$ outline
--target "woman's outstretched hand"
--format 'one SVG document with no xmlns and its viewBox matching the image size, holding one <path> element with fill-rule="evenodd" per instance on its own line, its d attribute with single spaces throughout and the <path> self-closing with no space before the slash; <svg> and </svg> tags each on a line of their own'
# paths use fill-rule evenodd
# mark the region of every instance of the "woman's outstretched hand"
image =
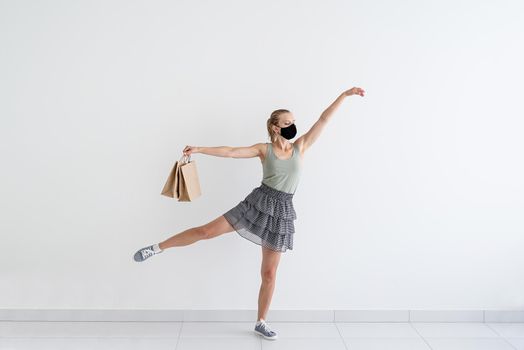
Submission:
<svg viewBox="0 0 524 350">
<path fill-rule="evenodd" d="M 354 87 L 344 92 L 343 93 L 344 96 L 349 96 L 357 94 L 357 95 L 364 96 L 365 91 L 362 88 L 358 87 Z"/>
<path fill-rule="evenodd" d="M 198 153 L 198 147 L 188 145 L 188 146 L 185 147 L 182 152 L 183 152 L 184 156 L 188 156 L 192 154 L 193 153 Z"/>
</svg>

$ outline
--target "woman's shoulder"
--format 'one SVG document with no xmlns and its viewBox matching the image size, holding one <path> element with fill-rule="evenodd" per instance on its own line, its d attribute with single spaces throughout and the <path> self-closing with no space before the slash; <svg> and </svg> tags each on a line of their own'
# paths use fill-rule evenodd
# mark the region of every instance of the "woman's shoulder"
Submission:
<svg viewBox="0 0 524 350">
<path fill-rule="evenodd" d="M 304 152 L 302 139 L 300 139 L 293 142 L 293 147 L 295 147 L 298 151 L 302 159 L 304 156 Z"/>
<path fill-rule="evenodd" d="M 258 145 L 260 149 L 260 159 L 263 163 L 267 156 L 269 147 L 272 145 L 270 142 L 261 142 L 263 143 L 259 143 Z"/>
</svg>

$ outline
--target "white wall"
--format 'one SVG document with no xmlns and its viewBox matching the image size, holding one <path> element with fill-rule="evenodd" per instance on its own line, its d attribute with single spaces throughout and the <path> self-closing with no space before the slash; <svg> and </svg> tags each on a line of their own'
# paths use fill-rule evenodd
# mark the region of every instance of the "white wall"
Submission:
<svg viewBox="0 0 524 350">
<path fill-rule="evenodd" d="M 138 265 L 131 259 L 134 251 L 185 229 L 208 222 L 234 206 L 260 183 L 262 169 L 258 159 L 231 159 L 195 154 L 204 196 L 192 203 L 181 203 L 160 195 L 165 179 L 184 146 L 244 146 L 267 141 L 265 122 L 272 110 L 286 107 L 294 112 L 299 133 L 304 133 L 343 90 L 358 85 L 366 90 L 366 97 L 354 96 L 345 101 L 306 156 L 303 175 L 294 199 L 297 215 L 294 249 L 282 255 L 271 309 L 467 309 L 520 308 L 524 305 L 523 246 L 524 223 L 523 108 L 522 104 L 524 7 L 519 1 L 271 1 L 2 1 L 0 5 L 1 178 L 0 308 L 83 308 L 256 309 L 262 248 L 233 233 L 171 250 Z"/>
</svg>

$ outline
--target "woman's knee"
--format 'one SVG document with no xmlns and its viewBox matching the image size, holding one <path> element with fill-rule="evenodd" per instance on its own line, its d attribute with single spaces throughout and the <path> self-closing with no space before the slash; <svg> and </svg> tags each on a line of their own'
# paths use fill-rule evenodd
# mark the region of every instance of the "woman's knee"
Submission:
<svg viewBox="0 0 524 350">
<path fill-rule="evenodd" d="M 213 237 L 215 231 L 212 225 L 208 224 L 207 224 L 199 227 L 199 235 L 201 239 L 209 239 Z"/>
<path fill-rule="evenodd" d="M 203 239 L 208 239 L 213 238 L 225 233 L 232 232 L 234 229 L 229 223 L 223 216 L 219 216 L 219 217 L 208 223 L 200 227 L 201 234 Z"/>
<path fill-rule="evenodd" d="M 263 269 L 261 272 L 262 281 L 265 283 L 273 283 L 276 279 L 276 269 L 274 268 L 269 268 L 267 269 Z"/>
</svg>

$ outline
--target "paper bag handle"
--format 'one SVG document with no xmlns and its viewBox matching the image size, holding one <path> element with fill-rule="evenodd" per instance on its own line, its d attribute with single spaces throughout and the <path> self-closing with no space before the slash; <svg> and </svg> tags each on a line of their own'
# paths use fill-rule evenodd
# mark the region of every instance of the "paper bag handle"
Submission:
<svg viewBox="0 0 524 350">
<path fill-rule="evenodd" d="M 183 155 L 180 159 L 179 162 L 184 163 L 189 163 L 190 161 L 191 155 L 185 156 L 187 155 Z M 187 161 L 184 161 L 185 158 L 187 158 Z"/>
</svg>

